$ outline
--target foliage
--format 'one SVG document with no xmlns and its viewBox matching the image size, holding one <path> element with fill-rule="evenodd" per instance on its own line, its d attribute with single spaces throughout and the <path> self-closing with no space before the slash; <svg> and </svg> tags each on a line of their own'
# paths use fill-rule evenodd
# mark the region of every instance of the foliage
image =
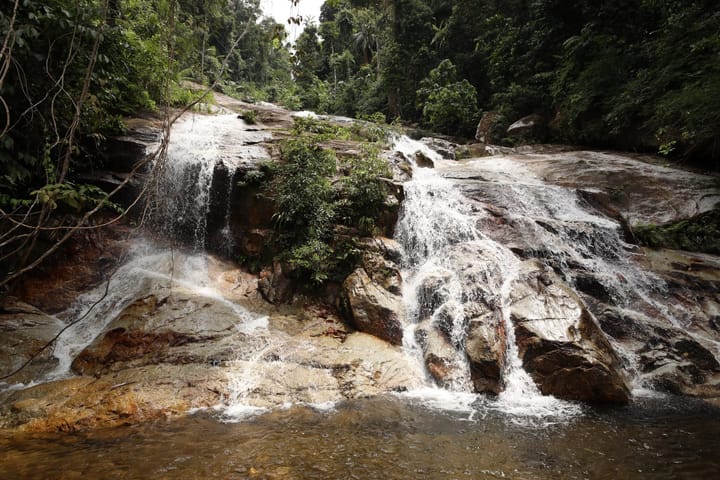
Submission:
<svg viewBox="0 0 720 480">
<path fill-rule="evenodd" d="M 644 245 L 656 248 L 667 248 L 715 254 L 720 254 L 720 210 L 716 209 L 696 216 L 692 218 L 665 225 L 646 225 L 635 227 L 634 233 L 640 242 Z"/>
<path fill-rule="evenodd" d="M 425 122 L 432 128 L 472 135 L 471 122 L 474 112 L 456 110 L 472 104 L 473 92 L 480 110 L 500 113 L 504 127 L 528 114 L 538 114 L 552 120 L 550 127 L 551 140 L 657 151 L 670 156 L 695 159 L 708 167 L 720 168 L 720 39 L 720 4 L 710 0 L 667 1 L 633 0 L 606 2 L 546 0 L 445 0 L 403 0 L 375 1 L 333 0 L 322 7 L 319 26 L 299 46 L 309 60 L 303 62 L 303 75 L 313 80 L 303 83 L 305 108 L 311 105 L 329 112 L 355 116 L 381 111 L 388 117 Z M 432 78 L 429 72 L 446 61 L 455 66 L 455 79 Z"/>
<path fill-rule="evenodd" d="M 279 246 L 285 253 L 282 258 L 292 267 L 297 277 L 319 283 L 330 280 L 341 281 L 353 268 L 358 258 L 353 235 L 337 235 L 341 224 L 361 235 L 372 234 L 378 217 L 382 212 L 388 192 L 383 178 L 389 175 L 387 163 L 379 156 L 380 148 L 376 143 L 360 143 L 361 154 L 338 159 L 332 151 L 320 147 L 318 143 L 339 139 L 358 138 L 355 127 L 342 126 L 309 118 L 296 118 L 292 137 L 282 145 L 282 162 L 275 166 L 270 191 L 275 201 L 277 212 L 275 216 Z"/>
<path fill-rule="evenodd" d="M 479 119 L 479 111 L 477 105 L 477 96 L 474 87 L 465 79 L 458 81 L 455 66 L 447 59 L 441 62 L 435 69 L 431 70 L 429 76 L 420 83 L 420 88 L 417 92 L 417 98 L 422 107 L 423 118 L 429 127 L 441 133 L 471 136 Z"/>
<path fill-rule="evenodd" d="M 385 184 L 378 179 L 392 177 L 387 162 L 379 156 L 380 150 L 378 146 L 373 144 L 364 144 L 361 155 L 350 157 L 345 166 L 349 174 L 342 179 L 343 194 L 347 208 L 345 214 L 347 221 L 352 224 L 367 230 L 367 219 L 375 219 L 382 213 L 388 192 Z"/>
<path fill-rule="evenodd" d="M 277 208 L 276 221 L 285 233 L 285 236 L 292 240 L 309 238 L 316 239 L 325 236 L 330 228 L 335 214 L 335 207 L 332 201 L 334 193 L 330 179 L 336 172 L 336 160 L 332 152 L 325 150 L 311 142 L 308 138 L 299 137 L 288 141 L 283 145 L 282 154 L 284 161 L 278 168 L 274 191 Z"/>
</svg>

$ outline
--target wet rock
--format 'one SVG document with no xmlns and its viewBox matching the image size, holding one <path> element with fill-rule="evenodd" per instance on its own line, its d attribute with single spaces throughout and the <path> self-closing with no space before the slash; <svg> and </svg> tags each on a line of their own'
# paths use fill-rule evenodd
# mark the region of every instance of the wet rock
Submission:
<svg viewBox="0 0 720 480">
<path fill-rule="evenodd" d="M 455 160 L 455 150 L 458 145 L 454 143 L 447 140 L 435 137 L 422 137 L 419 141 L 427 146 L 432 150 L 439 154 L 442 158 L 450 160 Z"/>
<path fill-rule="evenodd" d="M 327 371 L 334 377 L 337 390 L 334 399 L 338 399 L 338 391 L 341 398 L 360 398 L 376 395 L 383 392 L 402 391 L 421 386 L 423 382 L 422 373 L 416 371 L 403 351 L 372 335 L 360 332 L 349 333 L 343 341 L 327 336 L 315 337 L 313 348 L 308 348 L 302 336 L 284 346 L 282 360 L 287 363 L 305 365 Z M 278 371 L 283 372 L 282 362 Z"/>
<path fill-rule="evenodd" d="M 641 341 L 647 338 L 650 330 L 647 325 L 650 319 L 639 314 L 639 313 L 612 307 L 606 305 L 602 307 L 596 307 L 593 309 L 597 312 L 595 315 L 602 328 L 603 331 L 617 340 L 631 340 L 635 339 Z"/>
<path fill-rule="evenodd" d="M 162 136 L 161 119 L 146 119 L 136 118 L 126 120 L 126 131 L 125 135 L 108 138 L 104 143 L 103 150 L 100 154 L 103 163 L 110 171 L 126 173 L 131 171 L 141 161 L 159 145 Z"/>
<path fill-rule="evenodd" d="M 520 119 L 511 124 L 507 129 L 507 133 L 512 136 L 520 139 L 525 142 L 538 143 L 544 141 L 547 135 L 547 122 L 541 115 L 535 114 L 531 114 Z"/>
<path fill-rule="evenodd" d="M 0 394 L 0 428 L 21 430 L 27 432 L 48 432 L 59 431 L 68 432 L 125 425 L 186 414 L 190 408 L 208 407 L 218 403 L 226 381 L 224 373 L 219 370 L 208 369 L 205 365 L 184 366 L 172 365 L 151 365 L 120 371 L 100 378 L 90 377 L 79 377 L 42 384 L 28 389 Z"/>
<path fill-rule="evenodd" d="M 430 318 L 420 323 L 417 327 L 415 333 L 416 339 L 423 352 L 424 363 L 428 371 L 436 383 L 445 388 L 451 388 L 462 383 L 466 375 L 460 356 L 462 354 L 456 350 L 445 334 L 434 323 Z"/>
<path fill-rule="evenodd" d="M 404 307 L 401 297 L 379 286 L 371 279 L 363 268 L 357 268 L 344 282 L 341 297 L 341 309 L 348 317 L 353 325 L 359 330 L 376 336 L 394 345 L 401 345 L 403 331 L 401 322 L 404 317 Z"/>
<path fill-rule="evenodd" d="M 418 151 L 414 153 L 414 157 L 415 163 L 418 167 L 425 168 L 434 168 L 435 166 L 434 161 L 422 152 Z"/>
<path fill-rule="evenodd" d="M 483 143 L 478 143 L 474 144 L 460 145 L 455 149 L 456 160 L 483 157 L 491 154 L 488 147 Z"/>
<path fill-rule="evenodd" d="M 0 376 L 4 377 L 16 371 L 17 373 L 0 381 L 7 383 L 26 383 L 36 378 L 43 372 L 51 368 L 57 363 L 52 355 L 52 347 L 43 349 L 61 330 L 65 326 L 62 321 L 54 317 L 49 316 L 32 306 L 22 302 L 13 297 L 4 297 L 0 303 Z M 22 366 L 29 361 L 28 365 L 17 371 Z"/>
<path fill-rule="evenodd" d="M 439 307 L 445 303 L 448 299 L 448 293 L 444 288 L 447 283 L 450 279 L 450 274 L 438 272 L 427 276 L 423 278 L 416 291 L 418 306 L 418 312 L 419 318 L 424 319 L 433 315 Z"/>
<path fill-rule="evenodd" d="M 385 154 L 385 157 L 388 161 L 393 173 L 393 180 L 396 182 L 404 182 L 410 180 L 412 177 L 412 165 L 408 158 L 401 152 L 396 151 L 389 154 Z"/>
<path fill-rule="evenodd" d="M 574 283 L 576 288 L 581 292 L 591 296 L 594 298 L 606 303 L 612 301 L 612 294 L 604 283 L 595 276 L 586 272 L 581 272 L 574 276 Z"/>
<path fill-rule="evenodd" d="M 241 345 L 244 337 L 236 330 L 237 313 L 226 305 L 192 294 L 161 296 L 152 295 L 139 299 L 128 306 L 111 322 L 97 338 L 74 359 L 72 366 L 74 372 L 85 375 L 99 375 L 130 368 L 161 363 L 182 365 L 195 363 L 205 365 L 226 363 L 234 357 L 234 344 Z"/>
<path fill-rule="evenodd" d="M 293 298 L 295 291 L 295 283 L 285 274 L 283 265 L 278 261 L 274 261 L 271 267 L 267 267 L 261 271 L 259 276 L 258 287 L 263 297 L 269 302 L 274 304 L 283 303 L 289 303 Z"/>
<path fill-rule="evenodd" d="M 678 330 L 667 330 L 658 328 L 654 330 L 656 335 L 649 338 L 639 352 L 640 365 L 650 383 L 663 390 L 676 394 L 688 394 L 709 397 L 717 397 L 720 378 L 720 364 L 711 352 L 697 341 Z"/>
<path fill-rule="evenodd" d="M 515 329 L 516 340 L 523 365 L 543 393 L 566 399 L 594 402 L 626 403 L 630 396 L 629 388 L 624 377 L 618 357 L 594 318 L 576 294 L 552 273 L 547 271 L 537 261 L 529 261 L 522 264 L 518 281 L 514 284 L 511 299 L 510 313 Z"/>
<path fill-rule="evenodd" d="M 44 262 L 41 268 L 33 270 L 21 278 L 13 289 L 13 295 L 47 313 L 54 314 L 69 308 L 80 295 L 106 280 L 106 275 L 126 254 L 129 243 L 127 239 L 133 228 L 122 222 L 118 222 L 83 234 L 73 235 L 54 256 Z M 110 218 L 100 215 L 95 220 L 100 223 Z"/>
<path fill-rule="evenodd" d="M 499 313 L 495 312 L 470 320 L 468 324 L 468 331 L 465 343 L 465 350 L 469 361 L 471 377 L 475 391 L 479 393 L 487 393 L 498 394 L 504 389 L 503 370 L 505 364 L 506 342 L 505 328 Z"/>
<path fill-rule="evenodd" d="M 402 280 L 399 267 L 399 263 L 402 255 L 400 245 L 394 240 L 384 237 L 376 237 L 360 240 L 359 245 L 363 251 L 361 265 L 370 278 L 379 286 L 393 294 L 398 295 L 402 295 Z"/>
</svg>

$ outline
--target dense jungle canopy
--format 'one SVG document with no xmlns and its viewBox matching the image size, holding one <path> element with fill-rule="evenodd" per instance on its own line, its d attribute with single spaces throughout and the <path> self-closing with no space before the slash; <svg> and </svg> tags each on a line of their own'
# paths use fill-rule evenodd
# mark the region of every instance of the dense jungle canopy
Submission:
<svg viewBox="0 0 720 480">
<path fill-rule="evenodd" d="M 104 191 L 80 181 L 79 173 L 103 165 L 97 151 L 107 137 L 123 132 L 125 118 L 194 102 L 199 94 L 186 86 L 191 81 L 246 100 L 274 102 L 291 108 L 413 124 L 432 131 L 470 139 L 485 113 L 494 142 L 512 145 L 525 140 L 507 133 L 507 126 L 532 113 L 545 127 L 532 140 L 654 152 L 711 169 L 720 167 L 720 6 L 713 0 L 609 0 L 604 2 L 545 0 L 327 0 L 318 20 L 291 18 L 288 23 L 306 21 L 302 35 L 290 46 L 284 26 L 262 16 L 258 0 L 10 0 L 0 5 L 0 204 L 4 221 L 13 216 L 28 224 L 41 225 L 60 212 L 84 212 L 107 203 Z M 5 259 L 19 255 L 30 247 L 36 230 L 18 238 L 5 231 L 2 246 Z"/>
</svg>

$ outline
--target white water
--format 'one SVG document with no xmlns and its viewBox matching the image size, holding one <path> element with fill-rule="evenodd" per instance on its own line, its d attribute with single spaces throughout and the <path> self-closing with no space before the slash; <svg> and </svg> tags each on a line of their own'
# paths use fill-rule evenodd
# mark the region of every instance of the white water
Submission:
<svg viewBox="0 0 720 480">
<path fill-rule="evenodd" d="M 450 396 L 436 388 L 429 388 L 405 394 L 412 397 L 425 399 L 426 405 L 456 410 L 461 410 L 479 399 L 471 394 L 472 388 L 464 345 L 467 323 L 466 306 L 475 300 L 500 307 L 507 337 L 506 360 L 504 371 L 505 390 L 489 406 L 514 415 L 532 417 L 569 416 L 580 412 L 578 405 L 542 395 L 528 374 L 524 370 L 515 344 L 514 327 L 509 317 L 509 298 L 512 285 L 517 276 L 519 260 L 509 249 L 487 237 L 476 226 L 479 212 L 475 211 L 453 182 L 443 177 L 434 169 L 414 168 L 413 179 L 404 184 L 405 196 L 401 213 L 396 229 L 396 238 L 404 248 L 404 296 L 407 314 L 403 343 L 407 353 L 423 363 L 423 349 L 416 337 L 417 326 L 428 312 L 419 296 L 424 283 L 442 281 L 442 286 L 436 289 L 441 299 L 439 305 L 433 305 L 431 320 L 433 325 L 448 321 L 452 325 L 446 330 L 456 351 L 451 363 L 456 373 L 447 389 L 458 392 Z M 425 146 L 406 137 L 396 140 L 395 148 L 412 161 L 415 151 L 420 151 L 438 166 L 444 162 L 437 154 Z M 472 271 L 467 266 L 468 261 L 473 264 Z"/>
<path fill-rule="evenodd" d="M 53 354 L 58 360 L 56 368 L 44 376 L 43 382 L 71 376 L 70 368 L 73 361 L 82 350 L 89 346 L 120 313 L 136 300 L 151 295 L 169 295 L 178 290 L 199 295 L 227 305 L 234 314 L 233 322 L 238 331 L 250 334 L 267 329 L 267 317 L 253 314 L 243 307 L 227 300 L 215 286 L 218 282 L 210 276 L 208 268 L 209 257 L 204 254 L 190 254 L 180 251 L 171 251 L 157 246 L 148 241 L 136 240 L 128 255 L 129 259 L 114 273 L 107 284 L 103 283 L 94 289 L 81 295 L 72 307 L 58 316 L 72 325 L 62 333 L 55 344 Z"/>
<path fill-rule="evenodd" d="M 56 368 L 45 376 L 44 381 L 70 376 L 71 361 L 85 348 L 131 303 L 152 294 L 170 294 L 176 289 L 207 297 L 228 307 L 234 314 L 233 320 L 238 331 L 250 334 L 267 329 L 267 318 L 253 314 L 241 306 L 226 299 L 216 287 L 221 283 L 209 274 L 209 257 L 204 251 L 205 238 L 213 178 L 216 167 L 222 164 L 231 171 L 227 198 L 232 191 L 232 172 L 243 162 L 267 157 L 267 152 L 254 144 L 265 138 L 266 134 L 243 130 L 246 125 L 233 114 L 211 116 L 185 115 L 173 127 L 167 158 L 159 167 L 155 179 L 155 194 L 150 223 L 173 241 L 185 236 L 195 253 L 161 247 L 148 240 L 137 239 L 129 250 L 126 261 L 113 273 L 109 281 L 82 295 L 71 308 L 59 315 L 70 325 L 57 340 L 53 355 L 59 360 Z M 225 210 L 225 229 L 229 230 L 229 211 Z"/>
<path fill-rule="evenodd" d="M 227 168 L 229 179 L 226 201 L 232 192 L 232 182 L 234 171 L 243 164 L 251 164 L 268 157 L 267 151 L 257 144 L 267 139 L 268 135 L 255 129 L 247 129 L 245 123 L 234 114 L 222 115 L 186 115 L 176 122 L 172 130 L 167 157 L 159 167 L 155 180 L 154 205 L 151 215 L 153 221 L 168 238 L 191 245 L 197 251 L 203 250 L 206 244 L 207 220 L 210 212 L 211 192 L 216 169 L 220 167 Z M 227 227 L 229 210 L 226 202 L 225 218 Z"/>
<path fill-rule="evenodd" d="M 479 182 L 490 202 L 506 209 L 505 216 L 511 219 L 513 227 L 523 233 L 523 237 L 530 239 L 537 250 L 534 255 L 562 272 L 567 282 L 572 285 L 577 281 L 569 272 L 574 269 L 588 272 L 599 281 L 619 310 L 627 309 L 638 315 L 646 316 L 640 311 L 649 310 L 712 351 L 720 361 L 720 342 L 689 329 L 693 320 L 682 306 L 668 302 L 668 286 L 659 276 L 641 267 L 635 259 L 637 247 L 624 241 L 620 224 L 614 220 L 594 213 L 582 201 L 575 189 L 546 184 L 521 163 L 510 158 L 500 157 L 487 157 L 472 160 L 465 166 L 450 165 L 449 170 L 471 169 L 482 173 L 484 180 Z M 628 371 L 634 373 L 631 379 L 638 388 L 644 388 L 643 380 L 637 369 L 635 356 L 618 347 Z"/>
</svg>

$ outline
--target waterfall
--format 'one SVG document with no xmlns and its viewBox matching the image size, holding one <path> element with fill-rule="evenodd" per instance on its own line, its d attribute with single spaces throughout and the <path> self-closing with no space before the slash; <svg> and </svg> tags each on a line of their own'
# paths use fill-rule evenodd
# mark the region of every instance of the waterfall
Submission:
<svg viewBox="0 0 720 480">
<path fill-rule="evenodd" d="M 506 247 L 490 238 L 477 228 L 478 217 L 484 215 L 475 209 L 455 183 L 439 174 L 435 169 L 414 167 L 412 179 L 404 184 L 405 197 L 395 235 L 404 249 L 403 268 L 404 288 L 407 316 L 403 344 L 408 354 L 423 362 L 423 346 L 419 343 L 418 326 L 429 323 L 431 327 L 442 330 L 455 350 L 448 362 L 455 373 L 444 386 L 447 390 L 467 394 L 472 391 L 468 362 L 464 350 L 468 317 L 475 304 L 488 304 L 500 309 L 507 338 L 504 371 L 505 389 L 492 406 L 520 416 L 539 416 L 574 413 L 579 410 L 575 405 L 542 395 L 522 365 L 515 342 L 514 329 L 509 314 L 509 299 L 513 283 L 517 277 L 519 259 Z M 400 137 L 394 147 L 412 161 L 415 151 L 420 151 L 438 166 L 444 161 L 425 146 L 406 137 Z"/>
<path fill-rule="evenodd" d="M 234 188 L 234 173 L 241 167 L 247 168 L 260 161 L 268 158 L 267 152 L 258 144 L 267 139 L 268 134 L 251 129 L 243 128 L 245 124 L 233 114 L 225 115 L 185 115 L 173 127 L 167 155 L 160 167 L 156 179 L 151 220 L 164 236 L 190 246 L 194 251 L 201 251 L 206 247 L 209 228 L 224 230 L 222 237 L 225 244 L 217 247 L 227 251 L 231 246 L 230 217 L 230 198 Z M 209 218 L 213 215 L 218 215 L 218 225 L 209 225 Z M 224 172 L 226 185 L 221 185 L 220 172 Z M 215 212 L 211 207 L 222 211 Z"/>
<path fill-rule="evenodd" d="M 233 172 L 245 162 L 253 162 L 267 157 L 267 152 L 254 144 L 265 138 L 265 134 L 242 129 L 243 123 L 234 115 L 205 116 L 197 115 L 185 115 L 173 127 L 167 158 L 157 173 L 150 227 L 169 240 L 189 247 L 191 251 L 167 249 L 146 238 L 135 238 L 126 259 L 105 283 L 81 295 L 72 307 L 57 315 L 69 324 L 56 343 L 53 354 L 58 360 L 57 368 L 45 375 L 44 381 L 68 377 L 72 361 L 85 348 L 132 302 L 152 294 L 160 295 L 179 290 L 206 297 L 222 303 L 233 311 L 236 328 L 242 333 L 253 333 L 267 328 L 267 317 L 253 314 L 243 307 L 225 299 L 215 286 L 218 280 L 212 277 L 209 267 L 210 257 L 204 252 L 212 195 L 219 194 L 223 203 L 221 233 L 223 240 L 230 244 L 229 198 L 233 190 Z M 218 193 L 213 191 L 218 168 L 224 166 L 228 171 L 227 187 Z"/>
<path fill-rule="evenodd" d="M 546 184 L 521 163 L 511 158 L 486 157 L 472 160 L 466 165 L 450 166 L 448 176 L 465 179 L 468 170 L 482 173 L 482 179 L 472 179 L 479 186 L 473 193 L 493 204 L 502 206 L 506 217 L 524 238 L 532 239 L 532 243 L 521 246 L 563 275 L 565 281 L 578 289 L 582 280 L 576 272 L 590 273 L 611 303 L 621 310 L 644 316 L 643 310 L 650 311 L 651 315 L 659 317 L 713 351 L 716 358 L 720 358 L 720 342 L 687 329 L 692 320 L 684 307 L 667 301 L 669 289 L 664 280 L 638 263 L 637 247 L 624 241 L 621 226 L 617 221 L 593 212 L 576 189 Z M 645 388 L 633 354 L 626 352 L 619 346 L 618 351 L 623 354 L 627 370 L 637 373 L 632 378 L 638 388 Z M 542 155 L 528 155 L 531 159 Z"/>
</svg>

